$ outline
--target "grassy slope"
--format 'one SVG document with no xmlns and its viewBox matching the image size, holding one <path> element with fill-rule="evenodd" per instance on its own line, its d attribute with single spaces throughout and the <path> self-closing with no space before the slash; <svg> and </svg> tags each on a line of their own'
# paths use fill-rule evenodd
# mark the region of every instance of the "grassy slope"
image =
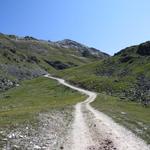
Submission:
<svg viewBox="0 0 150 150">
<path fill-rule="evenodd" d="M 92 57 L 83 57 L 81 53 L 78 50 L 74 49 L 61 48 L 50 44 L 48 41 L 32 40 L 18 39 L 17 41 L 15 36 L 11 36 L 0 34 L 0 64 L 11 65 L 18 66 L 22 68 L 24 67 L 25 68 L 32 69 L 32 70 L 41 68 L 48 71 L 52 73 L 56 71 L 52 66 L 45 62 L 45 60 L 50 61 L 59 61 L 65 64 L 80 65 L 96 60 L 98 58 Z M 4 69 L 2 73 L 1 71 L 0 74 L 4 76 L 7 72 L 5 73 Z M 34 60 L 30 59 L 30 57 L 34 57 L 35 58 Z"/>
<path fill-rule="evenodd" d="M 119 78 L 115 77 L 103 76 L 97 75 L 96 70 L 97 72 L 97 68 L 101 68 L 102 64 L 102 62 L 96 62 L 94 63 L 90 63 L 92 64 L 85 65 L 75 68 L 68 69 L 64 71 L 58 73 L 57 75 L 66 79 L 69 81 L 79 85 L 85 88 L 94 90 L 95 91 L 100 92 L 104 92 L 111 93 L 112 91 L 116 93 L 127 88 L 130 86 L 131 86 L 131 82 L 126 82 L 126 80 L 125 79 L 118 82 L 115 81 Z M 132 77 L 131 78 L 132 80 Z"/>
<path fill-rule="evenodd" d="M 124 58 L 124 56 L 118 55 L 115 56 L 110 58 L 103 61 L 99 61 L 74 68 L 72 68 L 59 72 L 57 75 L 66 79 L 69 81 L 88 89 L 91 89 L 98 92 L 105 92 L 108 94 L 117 96 L 122 97 L 128 97 L 129 99 L 137 101 L 139 96 L 135 95 L 134 96 L 135 89 L 139 83 L 144 85 L 147 81 L 149 87 L 150 75 L 150 58 L 145 56 L 140 56 L 133 54 L 128 55 L 133 58 L 126 62 L 121 62 Z M 145 83 L 140 81 L 138 78 L 143 77 L 145 81 Z M 141 91 L 144 89 L 140 89 Z M 146 91 L 146 89 L 143 90 Z"/>
<path fill-rule="evenodd" d="M 68 88 L 58 84 L 56 81 L 44 78 L 40 77 L 42 78 L 38 78 L 28 81 L 23 81 L 20 86 L 9 90 L 7 92 L 0 94 L 0 127 L 7 126 L 15 125 L 19 123 L 23 123 L 31 121 L 32 122 L 37 117 L 35 117 L 38 113 L 48 111 L 51 109 L 56 108 L 54 109 L 61 108 L 59 109 L 75 104 L 79 101 L 83 100 L 86 97 Z"/>
</svg>

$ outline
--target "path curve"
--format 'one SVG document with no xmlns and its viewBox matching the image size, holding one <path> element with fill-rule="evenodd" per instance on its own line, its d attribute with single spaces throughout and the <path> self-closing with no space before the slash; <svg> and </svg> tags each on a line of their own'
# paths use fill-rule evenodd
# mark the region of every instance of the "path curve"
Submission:
<svg viewBox="0 0 150 150">
<path fill-rule="evenodd" d="M 56 80 L 61 84 L 87 95 L 89 97 L 83 102 L 81 102 L 75 105 L 74 120 L 72 125 L 71 140 L 70 145 L 63 148 L 66 150 L 150 150 L 150 146 L 148 145 L 142 140 L 135 135 L 130 131 L 116 123 L 109 117 L 103 113 L 96 110 L 92 107 L 91 108 L 90 103 L 94 101 L 98 95 L 94 92 L 93 92 L 76 87 L 65 82 L 65 80 L 59 78 L 53 77 L 48 74 L 45 77 Z"/>
</svg>

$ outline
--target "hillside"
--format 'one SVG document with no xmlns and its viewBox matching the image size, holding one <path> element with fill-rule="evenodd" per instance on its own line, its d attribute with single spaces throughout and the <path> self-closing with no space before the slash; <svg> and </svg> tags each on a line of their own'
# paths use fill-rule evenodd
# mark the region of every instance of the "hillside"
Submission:
<svg viewBox="0 0 150 150">
<path fill-rule="evenodd" d="M 106 54 L 101 52 L 100 51 L 93 48 L 90 48 L 74 41 L 68 40 L 66 40 L 55 42 L 40 40 L 28 36 L 24 37 L 20 37 L 13 35 L 8 35 L 0 34 L 0 91 L 3 90 L 7 89 L 14 86 L 15 85 L 17 85 L 20 80 L 25 79 L 30 79 L 34 77 L 40 76 L 45 73 L 48 72 L 52 73 L 57 71 L 58 70 L 62 70 L 64 69 L 82 65 L 90 62 L 103 59 L 108 57 L 110 56 Z"/>
<path fill-rule="evenodd" d="M 118 123 L 124 126 L 143 139 L 149 144 L 150 138 L 150 121 L 149 117 L 150 109 L 150 65 L 150 42 L 146 42 L 139 45 L 129 47 L 124 49 L 117 53 L 112 57 L 109 58 L 102 61 L 98 61 L 87 64 L 77 67 L 64 70 L 57 73 L 57 76 L 64 78 L 69 82 L 76 85 L 84 88 L 85 89 L 96 91 L 98 93 L 98 97 L 96 99 L 92 104 L 92 106 L 101 112 L 103 112 L 109 116 Z"/>
<path fill-rule="evenodd" d="M 62 71 L 57 75 L 64 78 L 73 83 L 88 89 L 91 89 L 98 92 L 105 92 L 110 95 L 117 96 L 119 96 L 122 100 L 129 99 L 133 101 L 137 101 L 146 105 L 150 103 L 150 92 L 149 94 L 150 86 L 150 42 L 146 42 L 139 45 L 134 46 L 126 48 L 122 50 L 118 53 L 111 57 L 102 61 L 99 61 L 95 62 L 85 65 L 74 68 L 68 69 L 64 71 Z"/>
<path fill-rule="evenodd" d="M 29 36 L 21 38 L 13 35 L 8 35 L 0 34 L 0 96 L 1 106 L 0 137 L 0 147 L 6 149 L 7 146 L 14 148 L 26 147 L 33 148 L 41 148 L 45 147 L 60 149 L 65 148 L 62 146 L 62 142 L 66 143 L 68 130 L 72 129 L 73 118 L 77 116 L 83 116 L 75 123 L 77 125 L 73 133 L 82 133 L 86 126 L 86 122 L 88 127 L 82 139 L 83 142 L 87 139 L 87 132 L 89 127 L 90 133 L 98 133 L 98 124 L 105 123 L 101 120 L 103 117 L 98 121 L 97 117 L 91 116 L 91 112 L 89 111 L 86 103 L 81 103 L 83 107 L 75 107 L 77 113 L 73 112 L 73 106 L 78 103 L 76 106 L 80 106 L 78 102 L 83 101 L 86 97 L 86 96 L 70 89 L 71 85 L 68 88 L 55 81 L 41 77 L 37 77 L 49 72 L 50 74 L 61 77 L 72 83 L 85 89 L 96 91 L 96 99 L 91 104 L 93 107 L 111 117 L 115 122 L 124 126 L 141 138 L 149 144 L 150 138 L 150 128 L 149 124 L 150 120 L 149 115 L 150 109 L 141 105 L 148 106 L 150 102 L 150 42 L 126 48 L 117 53 L 112 57 L 102 52 L 84 45 L 68 39 L 56 42 L 39 40 Z M 108 139 L 104 141 L 104 145 L 108 145 Z M 105 130 L 104 135 L 108 132 L 107 127 L 104 127 Z M 114 125 L 111 131 L 115 131 Z M 81 128 L 77 128 L 80 123 Z M 82 142 L 80 140 L 75 145 Z M 101 133 L 99 137 L 103 137 Z"/>
</svg>

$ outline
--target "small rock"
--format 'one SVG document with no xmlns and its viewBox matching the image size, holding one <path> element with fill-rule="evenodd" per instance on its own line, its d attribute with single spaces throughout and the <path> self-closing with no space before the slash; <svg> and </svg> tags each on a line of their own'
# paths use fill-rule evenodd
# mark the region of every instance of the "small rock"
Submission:
<svg viewBox="0 0 150 150">
<path fill-rule="evenodd" d="M 0 134 L 3 134 L 5 132 L 1 131 L 0 130 Z"/>
<path fill-rule="evenodd" d="M 15 138 L 15 134 L 13 133 L 9 135 L 8 134 L 8 138 L 12 139 Z"/>
<path fill-rule="evenodd" d="M 6 138 L 4 138 L 3 141 L 8 141 L 8 139 Z"/>
<path fill-rule="evenodd" d="M 122 115 L 126 115 L 128 113 L 124 112 L 121 112 Z"/>
<path fill-rule="evenodd" d="M 17 145 L 13 145 L 12 149 L 15 150 L 19 150 L 21 148 Z"/>
<path fill-rule="evenodd" d="M 23 135 L 19 135 L 20 138 L 23 138 Z"/>
<path fill-rule="evenodd" d="M 41 149 L 41 147 L 37 145 L 34 145 L 33 149 L 37 150 Z"/>
<path fill-rule="evenodd" d="M 21 85 L 17 84 L 16 83 L 16 87 L 19 87 Z"/>
</svg>

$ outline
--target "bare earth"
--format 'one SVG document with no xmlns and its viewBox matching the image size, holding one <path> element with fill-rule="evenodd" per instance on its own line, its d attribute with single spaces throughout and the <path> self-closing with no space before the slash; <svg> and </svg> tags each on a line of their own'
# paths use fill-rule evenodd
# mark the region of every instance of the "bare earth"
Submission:
<svg viewBox="0 0 150 150">
<path fill-rule="evenodd" d="M 65 141 L 64 145 L 60 147 L 60 149 L 71 150 L 150 150 L 150 146 L 148 145 L 142 140 L 135 135 L 130 131 L 116 123 L 109 117 L 103 113 L 96 110 L 92 107 L 91 108 L 90 103 L 94 101 L 97 96 L 97 94 L 93 92 L 82 89 L 71 85 L 67 83 L 62 79 L 56 78 L 49 75 L 44 76 L 58 81 L 59 83 L 78 91 L 82 93 L 87 95 L 89 97 L 83 102 L 79 103 L 75 106 L 74 119 L 73 123 L 72 124 L 71 130 L 66 141 Z"/>
</svg>

